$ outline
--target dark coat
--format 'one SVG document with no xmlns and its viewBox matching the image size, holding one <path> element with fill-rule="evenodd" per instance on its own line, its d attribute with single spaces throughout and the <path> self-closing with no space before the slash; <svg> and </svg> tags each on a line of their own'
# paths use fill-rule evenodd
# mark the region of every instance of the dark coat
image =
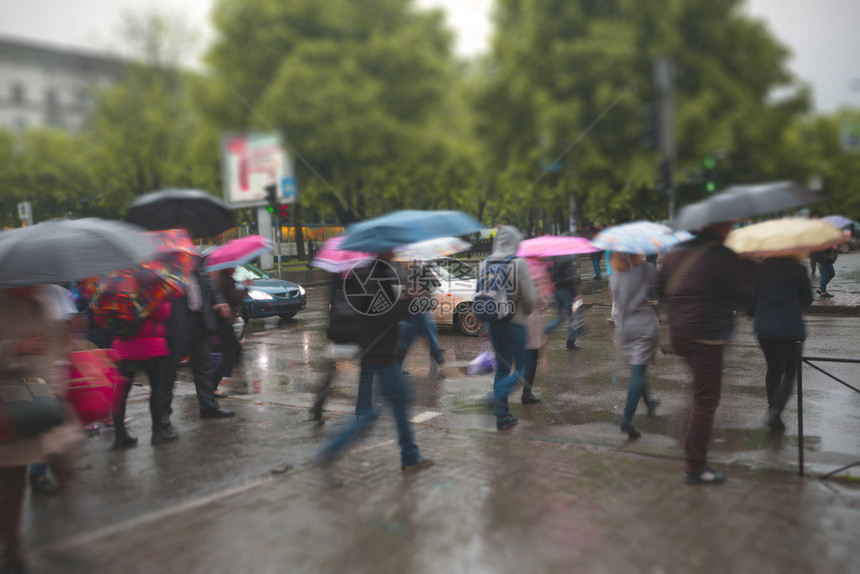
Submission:
<svg viewBox="0 0 860 574">
<path fill-rule="evenodd" d="M 736 253 L 726 247 L 715 235 L 704 232 L 697 237 L 680 245 L 666 256 L 663 266 L 658 275 L 655 291 L 668 308 L 668 316 L 673 338 L 686 338 L 694 340 L 714 341 L 725 340 L 732 331 L 734 308 L 749 309 L 752 297 L 751 288 L 745 284 L 743 270 Z M 683 276 L 676 280 L 674 292 L 670 295 L 666 293 L 666 285 L 687 256 L 697 257 L 689 266 Z"/>
<path fill-rule="evenodd" d="M 360 293 L 347 293 L 349 301 L 359 313 L 362 325 L 360 343 L 364 351 L 361 362 L 372 365 L 390 365 L 395 363 L 395 353 L 399 340 L 399 332 L 398 323 L 408 314 L 408 302 L 398 296 L 405 282 L 401 268 L 395 264 L 388 264 L 383 261 L 377 260 L 372 264 L 353 271 L 362 289 Z"/>
<path fill-rule="evenodd" d="M 204 329 L 207 333 L 213 334 L 218 331 L 218 324 L 217 313 L 212 309 L 215 304 L 226 303 L 223 297 L 208 275 L 199 268 L 193 273 L 199 282 L 202 299 L 202 306 L 200 312 L 193 312 L 188 309 L 187 298 L 185 293 L 173 300 L 170 315 L 165 324 L 167 330 L 166 337 L 172 337 L 190 334 L 196 326 L 198 314 Z"/>
<path fill-rule="evenodd" d="M 550 268 L 550 275 L 553 283 L 556 289 L 569 289 L 576 297 L 576 269 L 574 263 L 574 256 L 570 255 L 557 256 L 552 258 L 552 265 Z"/>
<path fill-rule="evenodd" d="M 813 303 L 810 281 L 805 267 L 792 258 L 767 258 L 759 268 L 756 290 L 755 319 L 754 330 L 758 338 L 803 341 L 806 336 L 802 313 L 802 309 Z"/>
</svg>

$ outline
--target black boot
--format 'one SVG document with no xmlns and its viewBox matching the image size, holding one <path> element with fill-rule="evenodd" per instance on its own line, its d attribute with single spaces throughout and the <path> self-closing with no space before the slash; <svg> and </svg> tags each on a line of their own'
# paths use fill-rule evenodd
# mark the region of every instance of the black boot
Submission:
<svg viewBox="0 0 860 574">
<path fill-rule="evenodd" d="M 540 400 L 533 392 L 532 388 L 528 385 L 524 385 L 521 397 L 522 404 L 532 404 L 540 402 Z"/>
<path fill-rule="evenodd" d="M 116 450 L 128 448 L 136 445 L 138 442 L 137 438 L 127 433 L 124 428 L 122 429 L 116 428 L 115 439 L 112 448 Z"/>
<path fill-rule="evenodd" d="M 179 437 L 179 433 L 163 427 L 158 429 L 154 429 L 151 438 L 151 445 L 156 445 L 175 440 Z"/>
</svg>

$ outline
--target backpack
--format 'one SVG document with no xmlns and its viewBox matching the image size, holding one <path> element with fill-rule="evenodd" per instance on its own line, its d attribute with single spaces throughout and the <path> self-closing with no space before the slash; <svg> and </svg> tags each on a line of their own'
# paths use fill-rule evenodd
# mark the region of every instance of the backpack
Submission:
<svg viewBox="0 0 860 574">
<path fill-rule="evenodd" d="M 476 317 L 483 322 L 504 322 L 510 320 L 516 312 L 512 282 L 514 269 L 509 263 L 517 256 L 512 254 L 499 261 L 486 261 L 484 270 L 478 277 L 476 292 L 473 302 L 472 308 Z"/>
<path fill-rule="evenodd" d="M 346 277 L 333 273 L 330 293 L 329 322 L 327 333 L 329 340 L 336 344 L 357 344 L 364 324 L 364 318 L 350 303 L 347 299 L 347 292 L 356 287 L 352 284 L 356 281 L 351 277 Z"/>
</svg>

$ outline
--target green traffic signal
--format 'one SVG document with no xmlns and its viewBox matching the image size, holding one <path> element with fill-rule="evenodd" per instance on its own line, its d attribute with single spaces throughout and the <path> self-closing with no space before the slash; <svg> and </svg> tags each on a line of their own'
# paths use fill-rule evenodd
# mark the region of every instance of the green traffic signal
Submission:
<svg viewBox="0 0 860 574">
<path fill-rule="evenodd" d="M 274 207 L 270 205 L 268 207 L 267 205 L 267 210 L 271 213 L 273 214 L 275 211 Z"/>
<path fill-rule="evenodd" d="M 708 156 L 703 159 L 703 166 L 707 169 L 714 169 L 716 166 L 716 161 L 714 157 Z"/>
<path fill-rule="evenodd" d="M 716 190 L 716 186 L 714 182 L 710 181 L 706 183 L 705 187 L 707 192 L 712 193 Z"/>
</svg>

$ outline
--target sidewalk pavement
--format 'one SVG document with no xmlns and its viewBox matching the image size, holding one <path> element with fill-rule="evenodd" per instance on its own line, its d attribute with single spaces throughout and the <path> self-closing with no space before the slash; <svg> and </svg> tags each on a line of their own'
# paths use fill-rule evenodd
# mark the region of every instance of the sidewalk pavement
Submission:
<svg viewBox="0 0 860 574">
<path fill-rule="evenodd" d="M 489 432 L 460 432 L 417 425 L 417 438 L 425 456 L 433 457 L 438 464 L 411 476 L 400 473 L 396 441 L 384 438 L 351 452 L 334 466 L 344 484 L 327 488 L 321 469 L 305 465 L 281 475 L 269 474 L 220 492 L 99 530 L 62 539 L 31 553 L 35 571 L 97 574 L 101 572 L 248 572 L 455 573 L 662 572 L 857 573 L 860 562 L 854 551 L 860 524 L 860 488 L 848 481 L 823 482 L 778 470 L 720 464 L 730 480 L 719 486 L 683 485 L 680 461 L 571 444 Z M 390 420 L 378 424 L 393 432 Z"/>
</svg>

